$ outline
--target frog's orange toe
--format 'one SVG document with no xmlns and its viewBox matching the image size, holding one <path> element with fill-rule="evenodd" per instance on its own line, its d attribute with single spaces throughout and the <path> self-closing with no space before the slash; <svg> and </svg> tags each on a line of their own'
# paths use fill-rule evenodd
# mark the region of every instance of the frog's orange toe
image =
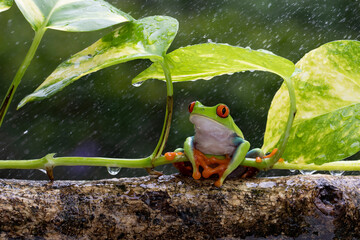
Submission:
<svg viewBox="0 0 360 240">
<path fill-rule="evenodd" d="M 260 157 L 256 157 L 256 161 L 255 159 L 256 163 L 261 163 L 262 162 L 262 158 Z"/>
<path fill-rule="evenodd" d="M 273 150 L 270 154 L 263 157 L 264 158 L 270 158 L 274 156 L 278 150 L 276 147 L 274 150 L 273 148 Z"/>
<path fill-rule="evenodd" d="M 168 152 L 164 154 L 166 160 L 170 161 L 174 160 L 174 159 L 176 155 L 176 153 L 174 152 Z"/>
<path fill-rule="evenodd" d="M 193 176 L 193 178 L 197 180 L 201 178 L 201 173 L 199 171 L 195 171 L 192 176 Z"/>
</svg>

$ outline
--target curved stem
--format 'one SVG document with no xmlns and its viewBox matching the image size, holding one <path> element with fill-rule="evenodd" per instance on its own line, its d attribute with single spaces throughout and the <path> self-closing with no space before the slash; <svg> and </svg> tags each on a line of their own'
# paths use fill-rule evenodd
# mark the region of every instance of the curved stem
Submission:
<svg viewBox="0 0 360 240">
<path fill-rule="evenodd" d="M 277 153 L 271 158 L 266 161 L 263 161 L 267 164 L 266 169 L 272 168 L 274 164 L 276 164 L 284 152 L 287 144 L 291 129 L 294 118 L 296 114 L 296 99 L 294 87 L 291 78 L 284 78 L 288 91 L 290 100 L 290 105 L 288 118 L 285 130 L 283 135 L 279 143 L 279 145 Z"/>
<path fill-rule="evenodd" d="M 170 130 L 172 116 L 173 110 L 173 86 L 171 78 L 171 75 L 169 67 L 167 63 L 166 57 L 164 57 L 162 62 L 160 62 L 161 65 L 163 69 L 166 80 L 167 92 L 167 99 L 166 110 L 163 128 L 161 134 L 160 138 L 156 147 L 152 155 L 152 159 L 151 161 L 153 165 L 155 168 L 154 161 L 156 158 L 160 157 L 165 147 L 166 142 L 168 138 Z"/>
<path fill-rule="evenodd" d="M 32 43 L 29 49 L 25 58 L 19 68 L 2 102 L 0 109 L 0 126 L 1 126 L 7 111 L 14 95 L 17 88 L 20 83 L 22 78 L 24 75 L 34 56 L 37 49 L 46 30 L 46 28 L 40 28 L 39 30 L 35 32 L 35 35 Z"/>
</svg>

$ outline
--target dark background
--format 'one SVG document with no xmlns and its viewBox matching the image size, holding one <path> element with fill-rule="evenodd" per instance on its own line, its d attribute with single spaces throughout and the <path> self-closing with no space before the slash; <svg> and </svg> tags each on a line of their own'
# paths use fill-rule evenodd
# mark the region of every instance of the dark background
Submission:
<svg viewBox="0 0 360 240">
<path fill-rule="evenodd" d="M 47 31 L 32 62 L 19 87 L 0 132 L 0 159 L 30 159 L 39 158 L 49 153 L 55 153 L 59 156 L 98 156 L 135 158 L 148 156 L 153 151 L 162 128 L 165 108 L 166 91 L 164 82 L 153 80 L 147 81 L 140 87 L 132 87 L 131 79 L 151 64 L 149 60 L 140 60 L 116 65 L 84 77 L 49 99 L 28 104 L 17 112 L 15 107 L 23 97 L 31 92 L 63 61 L 73 54 L 88 46 L 116 27 L 88 33 L 70 33 L 51 30 Z M 115 6 L 137 19 L 153 15 L 167 15 L 178 19 L 180 25 L 178 34 L 168 52 L 180 47 L 209 41 L 271 51 L 296 63 L 307 52 L 327 42 L 342 39 L 360 40 L 360 1 L 314 1 L 310 0 L 296 1 L 260 1 L 214 0 L 210 1 L 160 0 L 127 0 L 125 1 L 109 1 Z M 214 105 L 220 102 L 225 103 L 231 108 L 231 114 L 253 147 L 261 147 L 265 128 L 267 114 L 272 98 L 283 81 L 274 74 L 258 72 L 222 76 L 208 81 L 201 81 L 174 84 L 175 109 L 171 132 L 166 150 L 170 151 L 182 145 L 186 137 L 193 134 L 193 128 L 188 119 L 187 105 L 197 99 L 206 105 Z M 34 33 L 15 4 L 11 9 L 0 14 L 0 95 L 2 100 L 31 43 Z M 56 167 L 55 172 L 55 179 L 98 179 L 111 177 L 107 172 L 105 167 Z M 37 170 L 0 170 L 0 178 L 47 179 L 46 175 Z M 116 177 L 142 175 L 147 173 L 141 169 L 123 169 Z M 159 169 L 169 173 L 175 171 L 170 164 Z"/>
</svg>

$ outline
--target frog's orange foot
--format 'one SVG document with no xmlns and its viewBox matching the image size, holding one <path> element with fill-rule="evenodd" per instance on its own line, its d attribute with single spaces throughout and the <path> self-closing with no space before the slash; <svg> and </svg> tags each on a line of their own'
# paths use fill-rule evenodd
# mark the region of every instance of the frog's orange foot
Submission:
<svg viewBox="0 0 360 240">
<path fill-rule="evenodd" d="M 264 158 L 270 158 L 274 156 L 278 150 L 276 147 L 274 150 L 273 148 L 273 151 L 269 154 L 263 157 Z"/>
<path fill-rule="evenodd" d="M 180 152 L 168 152 L 164 154 L 166 160 L 170 161 L 174 160 L 177 155 L 181 155 L 184 153 Z"/>
<path fill-rule="evenodd" d="M 219 159 L 215 157 L 208 157 L 206 156 L 201 152 L 195 149 L 194 148 L 194 152 L 195 162 L 196 168 L 193 174 L 193 178 L 196 179 L 200 179 L 201 177 L 208 178 L 213 175 L 218 174 L 219 178 L 215 183 L 216 187 L 221 185 L 221 180 L 220 180 L 228 166 L 231 160 L 229 156 L 228 157 L 227 155 L 225 159 Z M 201 173 L 199 167 L 203 168 Z"/>
</svg>

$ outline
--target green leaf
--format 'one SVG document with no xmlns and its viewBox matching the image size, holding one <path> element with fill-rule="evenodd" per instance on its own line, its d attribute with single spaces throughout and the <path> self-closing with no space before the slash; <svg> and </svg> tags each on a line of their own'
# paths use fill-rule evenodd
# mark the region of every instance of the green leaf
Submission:
<svg viewBox="0 0 360 240">
<path fill-rule="evenodd" d="M 76 54 L 66 61 L 59 65 L 53 73 L 31 94 L 25 97 L 20 103 L 18 107 L 21 107 L 30 101 L 46 98 L 54 94 L 81 77 L 88 74 L 113 65 L 124 62 L 136 59 L 150 59 L 154 61 L 158 60 L 162 60 L 168 48 L 172 42 L 178 30 L 178 23 L 176 19 L 164 16 L 153 16 L 130 22 L 129 22 L 105 36 L 87 48 Z"/>
<path fill-rule="evenodd" d="M 0 12 L 2 12 L 8 10 L 13 4 L 13 0 L 0 0 Z"/>
<path fill-rule="evenodd" d="M 41 28 L 48 28 L 66 31 L 91 31 L 101 29 L 119 23 L 134 20 L 131 16 L 119 10 L 103 0 L 14 0 L 22 13 L 35 31 Z"/>
<path fill-rule="evenodd" d="M 172 79 L 174 82 L 185 81 L 190 81 L 200 79 L 205 79 L 207 80 L 219 75 L 228 74 L 249 70 L 258 70 L 272 72 L 279 75 L 284 78 L 289 78 L 295 69 L 294 65 L 291 61 L 275 55 L 265 50 L 257 50 L 257 51 L 246 48 L 237 47 L 224 44 L 207 43 L 180 48 L 166 55 L 171 71 Z M 133 79 L 133 83 L 139 83 L 152 78 L 154 79 L 165 80 L 162 68 L 159 63 L 154 63 L 147 69 Z"/>
<path fill-rule="evenodd" d="M 297 112 L 290 135 L 288 144 L 283 156 L 286 161 L 300 164 L 307 163 L 320 164 L 340 160 L 352 155 L 360 150 L 360 41 L 337 41 L 328 43 L 306 54 L 295 66 L 302 71 L 292 78 L 295 88 L 297 103 Z M 269 111 L 263 149 L 267 151 L 277 146 L 281 135 L 280 131 L 285 124 L 289 101 L 284 83 L 275 96 Z"/>
</svg>

